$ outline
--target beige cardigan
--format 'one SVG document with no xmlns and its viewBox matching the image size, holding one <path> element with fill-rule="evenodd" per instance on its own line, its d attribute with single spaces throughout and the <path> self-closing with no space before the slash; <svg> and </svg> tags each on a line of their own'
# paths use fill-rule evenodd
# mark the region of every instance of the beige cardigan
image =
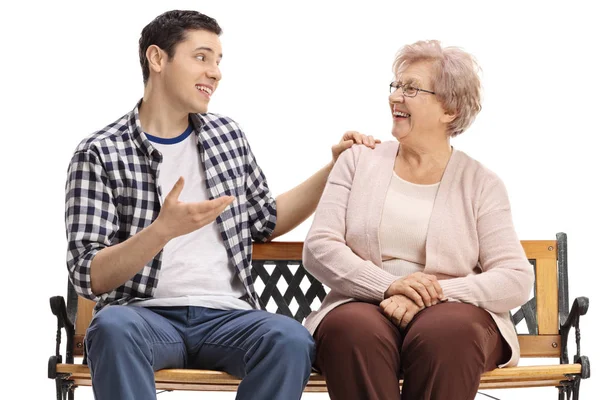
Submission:
<svg viewBox="0 0 600 400">
<path fill-rule="evenodd" d="M 516 333 L 509 315 L 510 310 L 520 306 L 528 300 L 533 284 L 534 274 L 514 229 L 508 196 L 502 181 L 492 172 L 464 153 L 454 149 L 439 186 L 427 232 L 425 273 L 436 275 L 448 300 L 473 304 L 487 310 L 496 322 L 501 333 L 512 349 L 512 355 L 508 363 L 500 366 L 513 366 L 517 364 L 520 352 Z M 372 149 L 356 145 L 342 154 L 332 170 L 304 245 L 303 262 L 307 270 L 331 289 L 319 310 L 310 314 L 305 323 L 308 330 L 313 334 L 325 315 L 337 306 L 351 301 L 380 302 L 387 288 L 397 278 L 382 269 L 379 229 L 386 192 L 393 174 L 393 167 L 399 144 L 395 142 L 385 142 Z"/>
</svg>

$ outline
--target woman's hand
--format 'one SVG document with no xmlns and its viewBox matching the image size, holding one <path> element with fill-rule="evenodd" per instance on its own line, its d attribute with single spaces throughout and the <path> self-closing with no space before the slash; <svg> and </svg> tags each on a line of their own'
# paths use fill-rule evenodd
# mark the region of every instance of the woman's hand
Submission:
<svg viewBox="0 0 600 400">
<path fill-rule="evenodd" d="M 424 309 L 426 307 L 419 306 L 413 301 L 407 297 L 402 295 L 394 295 L 380 302 L 380 308 L 385 316 L 393 323 L 400 328 L 405 329 L 417 313 Z"/>
<path fill-rule="evenodd" d="M 386 291 L 383 297 L 387 298 L 396 295 L 403 295 L 415 303 L 420 307 L 428 307 L 439 303 L 446 300 L 444 296 L 442 288 L 434 275 L 426 274 L 421 272 L 417 272 L 394 281 Z"/>
</svg>

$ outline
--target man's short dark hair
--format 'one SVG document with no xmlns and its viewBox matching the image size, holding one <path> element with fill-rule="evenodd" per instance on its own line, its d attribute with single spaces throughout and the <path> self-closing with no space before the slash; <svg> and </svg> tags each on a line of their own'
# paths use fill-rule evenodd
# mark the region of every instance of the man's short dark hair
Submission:
<svg viewBox="0 0 600 400">
<path fill-rule="evenodd" d="M 171 10 L 160 15 L 143 28 L 139 42 L 139 56 L 142 69 L 144 85 L 146 84 L 149 78 L 149 65 L 146 55 L 147 48 L 152 45 L 156 45 L 167 53 L 169 61 L 174 56 L 176 45 L 185 40 L 187 30 L 203 30 L 220 35 L 222 31 L 216 20 L 196 11 L 178 10 Z"/>
</svg>

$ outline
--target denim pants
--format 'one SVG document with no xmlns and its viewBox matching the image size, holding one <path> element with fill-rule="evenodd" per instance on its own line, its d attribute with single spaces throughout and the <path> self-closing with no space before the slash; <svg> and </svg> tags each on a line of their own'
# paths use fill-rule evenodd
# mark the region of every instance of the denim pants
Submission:
<svg viewBox="0 0 600 400">
<path fill-rule="evenodd" d="M 95 315 L 86 334 L 86 347 L 95 398 L 99 400 L 147 400 L 156 398 L 154 371 L 166 368 L 182 368 L 220 370 L 242 379 L 236 399 L 270 400 L 279 399 L 285 400 L 300 399 L 310 374 L 315 352 L 314 342 L 308 331 L 294 319 L 260 310 L 218 310 L 201 307 L 159 307 L 107 306 Z"/>
</svg>

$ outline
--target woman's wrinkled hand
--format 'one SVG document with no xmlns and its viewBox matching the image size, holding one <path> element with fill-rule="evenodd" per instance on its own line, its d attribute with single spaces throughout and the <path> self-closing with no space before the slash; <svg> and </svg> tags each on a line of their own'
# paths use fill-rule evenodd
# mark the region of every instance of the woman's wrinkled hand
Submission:
<svg viewBox="0 0 600 400">
<path fill-rule="evenodd" d="M 407 326 L 419 312 L 426 307 L 419 306 L 408 297 L 401 295 L 394 295 L 387 298 L 380 303 L 380 308 L 383 314 L 393 323 L 401 329 L 405 329 Z"/>
<path fill-rule="evenodd" d="M 386 291 L 383 297 L 387 298 L 396 295 L 402 295 L 413 301 L 420 307 L 428 307 L 439 303 L 446 300 L 444 296 L 443 291 L 437 279 L 434 275 L 426 274 L 421 272 L 417 272 L 401 278 L 394 281 Z"/>
</svg>

